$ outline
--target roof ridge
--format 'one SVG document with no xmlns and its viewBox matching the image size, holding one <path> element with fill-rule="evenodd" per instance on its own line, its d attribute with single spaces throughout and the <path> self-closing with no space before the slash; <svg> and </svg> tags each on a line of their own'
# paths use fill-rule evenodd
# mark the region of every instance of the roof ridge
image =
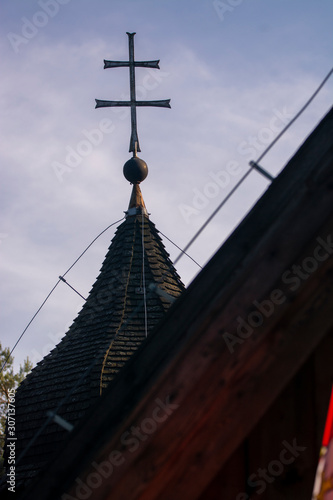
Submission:
<svg viewBox="0 0 333 500">
<path fill-rule="evenodd" d="M 101 369 L 100 380 L 100 394 L 102 393 L 103 381 L 103 374 L 106 362 L 114 340 L 122 327 L 125 314 L 127 298 L 127 294 L 130 277 L 133 260 L 134 254 L 134 248 L 132 248 L 132 252 L 130 260 L 129 272 L 128 273 L 127 280 L 125 288 L 124 303 L 121 320 L 120 321 L 117 329 L 113 338 L 110 343 L 109 347 L 105 353 Z M 133 242 L 134 244 L 135 236 L 135 227 L 134 225 L 133 236 Z"/>
</svg>

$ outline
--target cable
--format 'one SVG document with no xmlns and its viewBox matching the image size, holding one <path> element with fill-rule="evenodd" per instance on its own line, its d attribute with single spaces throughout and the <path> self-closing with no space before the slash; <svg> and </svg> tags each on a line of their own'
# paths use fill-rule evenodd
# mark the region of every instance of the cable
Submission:
<svg viewBox="0 0 333 500">
<path fill-rule="evenodd" d="M 231 196 L 238 188 L 250 173 L 253 169 L 251 167 L 243 176 L 240 180 L 226 197 L 222 201 L 206 221 L 199 229 L 192 238 L 182 251 L 178 256 L 174 262 L 175 265 L 194 242 L 215 216 L 224 205 L 228 201 Z M 284 128 L 270 144 L 258 158 L 255 163 L 258 164 L 288 129 L 299 117 L 305 110 L 316 96 L 329 78 L 333 72 L 333 68 L 332 68 L 318 87 L 305 104 L 300 110 L 293 118 Z"/>
<path fill-rule="evenodd" d="M 0 373 L 2 373 L 8 362 L 13 352 L 22 338 L 25 333 L 40 311 L 47 301 L 53 292 L 60 282 L 66 280 L 59 279 L 55 285 L 51 290 L 47 296 L 29 322 L 16 342 L 14 346 L 5 360 L 2 366 Z M 103 231 L 99 233 L 85 249 L 74 262 L 66 271 L 66 272 L 62 274 L 62 278 L 69 272 L 82 257 L 97 239 L 105 232 L 110 228 L 116 224 L 122 221 L 125 217 L 123 217 L 120 219 L 106 227 Z"/>
<path fill-rule="evenodd" d="M 60 282 L 60 278 L 57 283 L 55 285 L 51 290 L 43 302 L 25 328 L 13 347 L 8 356 L 5 360 L 2 366 L 0 374 L 1 373 L 2 373 L 10 358 L 14 350 L 33 321 L 38 314 L 49 298 L 53 292 Z"/>
<path fill-rule="evenodd" d="M 183 250 L 176 244 L 164 234 L 159 230 L 159 233 L 170 242 L 177 248 L 182 252 L 190 259 L 200 268 L 203 269 L 203 267 L 193 258 Z"/>
<path fill-rule="evenodd" d="M 125 216 L 120 219 L 106 227 L 103 231 L 99 233 L 85 249 L 74 262 L 67 270 L 66 272 L 62 274 L 62 277 L 64 277 L 76 264 L 87 251 L 98 238 L 103 234 L 110 228 L 116 224 L 117 224 L 126 218 L 125 217 Z"/>
<path fill-rule="evenodd" d="M 63 282 L 70 288 L 78 295 L 84 300 L 86 301 L 87 299 L 81 294 L 71 285 L 62 277 L 64 276 L 59 276 L 59 279 Z"/>
<path fill-rule="evenodd" d="M 318 87 L 309 99 L 305 104 L 294 117 L 269 145 L 259 157 L 256 162 L 258 164 L 261 160 L 268 152 L 281 137 L 288 129 L 299 117 L 305 110 L 316 96 L 329 78 L 332 74 L 333 72 L 333 68 L 332 68 Z"/>
<path fill-rule="evenodd" d="M 234 187 L 222 201 L 209 217 L 205 222 L 199 229 L 192 238 L 175 260 L 174 263 L 175 264 L 179 261 L 181 257 L 185 254 L 188 249 L 194 242 L 211 221 L 232 195 L 238 188 L 246 178 L 252 171 L 251 167 L 242 177 L 237 183 Z"/>
<path fill-rule="evenodd" d="M 145 272 L 145 256 L 144 235 L 144 213 L 142 209 L 142 262 L 142 273 L 143 289 L 144 307 L 145 327 L 145 334 L 146 338 L 148 335 L 148 331 L 147 312 L 147 306 L 146 293 Z"/>
</svg>

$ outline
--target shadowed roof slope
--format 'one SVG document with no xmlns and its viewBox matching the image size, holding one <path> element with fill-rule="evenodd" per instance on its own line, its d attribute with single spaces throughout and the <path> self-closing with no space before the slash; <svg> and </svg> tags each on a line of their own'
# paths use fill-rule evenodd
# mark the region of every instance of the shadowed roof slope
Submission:
<svg viewBox="0 0 333 500">
<path fill-rule="evenodd" d="M 155 226 L 147 216 L 139 186 L 135 185 L 133 190 L 136 194 L 137 204 L 132 198 L 126 219 L 118 228 L 107 253 L 99 275 L 82 309 L 62 341 L 32 371 L 17 390 L 16 401 L 16 429 L 17 441 L 16 456 L 19 456 L 46 421 L 48 411 L 53 411 L 71 424 L 75 425 L 133 353 L 146 338 L 146 327 L 149 332 L 164 315 L 171 303 L 171 299 L 179 296 L 184 287 L 171 262 Z M 34 476 L 54 455 L 68 435 L 68 431 L 51 421 L 26 452 L 16 469 L 17 484 Z M 148 289 L 151 284 L 157 285 L 166 294 L 162 296 Z M 63 398 L 68 399 L 57 409 Z M 146 296 L 146 315 L 144 304 Z"/>
</svg>

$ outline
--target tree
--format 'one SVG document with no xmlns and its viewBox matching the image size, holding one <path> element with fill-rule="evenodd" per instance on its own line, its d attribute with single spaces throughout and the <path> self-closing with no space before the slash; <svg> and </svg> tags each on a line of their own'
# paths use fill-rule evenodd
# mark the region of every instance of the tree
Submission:
<svg viewBox="0 0 333 500">
<path fill-rule="evenodd" d="M 27 356 L 22 366 L 21 364 L 19 370 L 16 374 L 13 367 L 14 358 L 10 354 L 10 348 L 3 348 L 0 341 L 0 370 L 7 359 L 7 362 L 3 370 L 0 374 L 0 477 L 4 474 L 3 461 L 3 455 L 5 436 L 6 421 L 10 391 L 17 388 L 17 387 L 31 370 L 33 365 Z"/>
</svg>

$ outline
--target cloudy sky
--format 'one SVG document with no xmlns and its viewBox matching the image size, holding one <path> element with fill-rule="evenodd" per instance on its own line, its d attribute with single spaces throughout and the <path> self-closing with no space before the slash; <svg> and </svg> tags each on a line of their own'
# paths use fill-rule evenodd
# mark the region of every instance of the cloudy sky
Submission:
<svg viewBox="0 0 333 500">
<path fill-rule="evenodd" d="M 332 67 L 332 46 L 331 25 L 333 6 L 331 0 L 41 0 L 2 0 L 0 48 L 1 52 L 1 191 L 0 238 L 1 285 L 1 343 L 11 348 L 54 284 L 96 235 L 110 224 L 122 218 L 130 197 L 130 186 L 122 174 L 123 163 L 129 158 L 130 119 L 128 108 L 94 110 L 94 99 L 129 99 L 128 68 L 103 70 L 103 59 L 124 60 L 128 58 L 127 32 L 135 32 L 135 55 L 137 60 L 160 60 L 160 70 L 138 68 L 136 72 L 137 99 L 171 99 L 171 109 L 138 108 L 138 128 L 142 157 L 148 164 L 149 176 L 142 185 L 143 195 L 152 220 L 160 231 L 182 248 L 246 170 L 249 161 L 255 159 L 308 99 Z M 17 365 L 27 355 L 35 362 L 42 358 L 62 337 L 82 305 L 82 300 L 64 284 L 60 284 L 14 351 Z M 253 171 L 246 181 L 190 249 L 189 253 L 203 266 L 211 257 L 268 186 L 268 181 Z M 262 161 L 262 166 L 275 176 L 331 107 L 333 77 L 301 117 Z M 86 297 L 97 275 L 116 227 L 104 234 L 65 278 Z M 184 256 L 176 266 L 184 282 L 188 284 L 200 269 Z M 179 251 L 165 240 L 173 261 Z"/>
</svg>

